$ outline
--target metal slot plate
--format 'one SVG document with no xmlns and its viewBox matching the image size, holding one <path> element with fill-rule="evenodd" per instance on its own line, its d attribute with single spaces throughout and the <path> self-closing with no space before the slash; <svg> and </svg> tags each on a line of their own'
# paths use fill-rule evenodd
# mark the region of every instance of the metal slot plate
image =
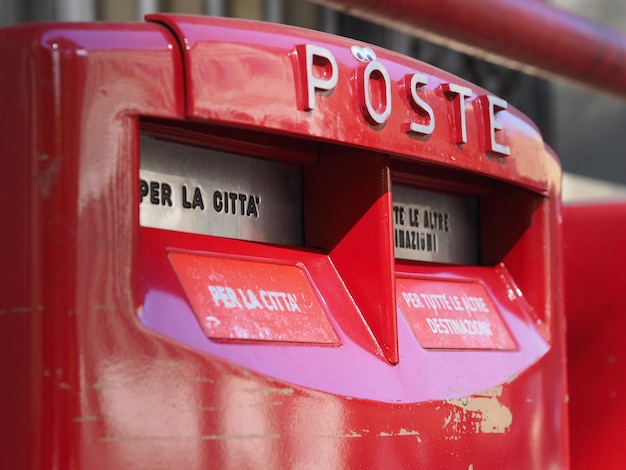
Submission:
<svg viewBox="0 0 626 470">
<path fill-rule="evenodd" d="M 478 201 L 476 197 L 451 195 L 450 194 L 411 188 L 395 184 L 392 188 L 393 200 L 394 241 L 395 255 L 398 259 L 466 265 L 475 265 L 479 263 L 479 232 Z"/>
<path fill-rule="evenodd" d="M 144 136 L 141 139 L 140 175 L 140 226 L 254 241 L 296 246 L 303 245 L 302 184 L 301 172 L 280 163 L 163 141 Z"/>
</svg>

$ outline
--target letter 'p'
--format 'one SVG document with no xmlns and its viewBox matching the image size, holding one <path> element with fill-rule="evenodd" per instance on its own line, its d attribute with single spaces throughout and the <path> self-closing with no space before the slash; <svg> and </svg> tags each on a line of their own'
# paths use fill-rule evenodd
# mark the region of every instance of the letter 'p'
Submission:
<svg viewBox="0 0 626 470">
<path fill-rule="evenodd" d="M 300 107 L 306 111 L 313 110 L 316 105 L 316 91 L 327 93 L 332 91 L 338 82 L 338 68 L 337 63 L 331 51 L 325 48 L 319 46 L 308 44 L 296 46 L 297 55 L 299 64 L 301 92 L 300 93 L 301 100 Z"/>
</svg>

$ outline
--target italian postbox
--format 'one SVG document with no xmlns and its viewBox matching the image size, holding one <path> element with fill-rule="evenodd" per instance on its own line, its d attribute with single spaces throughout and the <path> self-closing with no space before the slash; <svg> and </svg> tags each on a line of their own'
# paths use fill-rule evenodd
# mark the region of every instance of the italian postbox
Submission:
<svg viewBox="0 0 626 470">
<path fill-rule="evenodd" d="M 2 451 L 12 468 L 419 468 L 561 468 L 568 465 L 567 415 L 559 241 L 560 166 L 533 124 L 502 98 L 429 65 L 361 42 L 291 27 L 238 20 L 155 14 L 144 23 L 44 24 L 7 28 L 0 33 L 0 106 L 3 269 L 0 295 Z"/>
</svg>

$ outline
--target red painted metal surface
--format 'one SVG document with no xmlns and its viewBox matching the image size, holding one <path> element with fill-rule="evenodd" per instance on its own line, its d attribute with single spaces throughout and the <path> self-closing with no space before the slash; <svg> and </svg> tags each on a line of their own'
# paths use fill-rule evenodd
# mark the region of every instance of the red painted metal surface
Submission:
<svg viewBox="0 0 626 470">
<path fill-rule="evenodd" d="M 568 466 L 566 391 L 558 238 L 560 169 L 531 123 L 514 109 L 499 110 L 497 140 L 512 150 L 508 157 L 488 153 L 484 91 L 419 62 L 372 47 L 388 74 L 393 109 L 384 126 L 370 122 L 385 105 L 385 91 L 375 73 L 372 110 L 364 110 L 356 84 L 367 67 L 350 53 L 352 41 L 288 27 L 203 18 L 158 16 L 170 29 L 157 24 L 34 25 L 0 31 L 0 57 L 9 74 L 0 74 L 0 135 L 7 144 L 0 160 L 2 220 L 11 230 L 2 231 L 2 281 L 0 291 L 1 384 L 0 421 L 4 423 L 0 444 L 7 465 L 14 468 L 235 468 L 415 466 L 477 468 L 484 466 L 543 468 Z M 304 247 L 288 247 L 139 227 L 139 137 L 140 133 L 278 161 L 301 168 L 304 182 Z M 167 256 L 172 251 L 303 266 L 342 346 L 210 340 L 203 330 Z M 418 275 L 441 282 L 481 282 L 516 343 L 516 350 L 429 350 L 422 348 L 401 311 L 396 309 L 395 278 Z M 393 259 L 391 181 L 480 197 L 482 266 L 441 265 Z M 324 46 L 336 58 L 338 81 L 332 93 L 315 93 L 316 109 L 302 110 L 299 45 Z M 429 137 L 407 136 L 406 121 L 417 120 L 414 103 L 407 101 L 406 76 L 416 72 L 428 75 L 423 97 L 431 103 L 437 126 Z M 460 145 L 454 96 L 446 97 L 444 83 L 472 88 L 466 100 L 467 143 Z M 326 74 L 332 66 L 322 61 L 321 72 Z"/>
<path fill-rule="evenodd" d="M 183 117 L 181 65 L 175 41 L 167 31 L 155 25 L 26 25 L 1 31 L 0 48 L 4 70 L 12 72 L 0 74 L 1 138 L 9 144 L 1 154 L 2 198 L 11 201 L 3 210 L 0 331 L 2 350 L 2 449 L 7 458 L 2 464 L 11 468 L 104 468 L 130 466 L 119 459 L 126 451 L 113 451 L 106 458 L 107 436 L 116 434 L 131 413 L 143 413 L 133 406 L 141 394 L 148 403 L 158 397 L 145 395 L 145 392 L 130 398 L 127 380 L 142 387 L 149 382 L 142 379 L 141 364 L 146 365 L 148 349 L 138 350 L 137 322 L 132 312 L 137 310 L 138 267 L 136 261 L 138 211 L 133 203 L 137 181 L 137 117 L 140 115 Z M 158 364 L 171 363 L 160 347 L 151 349 L 155 370 L 163 370 Z M 163 405 L 163 417 L 174 412 L 175 403 Z M 162 384 L 163 389 L 172 392 L 172 385 Z"/>
<path fill-rule="evenodd" d="M 575 82 L 614 94 L 626 96 L 626 35 L 622 32 L 560 9 L 540 0 L 481 0 L 468 2 L 460 0 L 420 1 L 393 0 L 382 2 L 375 0 L 313 0 L 319 3 L 398 29 L 403 29 L 426 39 L 512 67 L 528 72 Z"/>
<path fill-rule="evenodd" d="M 622 335 L 625 322 L 623 307 L 626 303 L 626 266 L 624 262 L 626 231 L 626 202 L 597 204 L 564 206 L 563 217 L 564 257 L 567 320 L 568 324 L 568 362 L 570 393 L 572 468 L 622 468 L 626 462 L 626 452 L 620 442 L 626 410 L 622 398 L 626 390 L 626 377 L 622 371 L 626 357 L 626 345 Z"/>
</svg>

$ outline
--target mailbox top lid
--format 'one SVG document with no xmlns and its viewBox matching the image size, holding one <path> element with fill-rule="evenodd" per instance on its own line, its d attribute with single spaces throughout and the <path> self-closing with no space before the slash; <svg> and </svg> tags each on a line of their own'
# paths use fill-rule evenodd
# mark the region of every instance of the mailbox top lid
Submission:
<svg viewBox="0 0 626 470">
<path fill-rule="evenodd" d="M 187 116 L 191 118 L 360 147 L 383 152 L 402 159 L 417 160 L 465 170 L 521 185 L 546 195 L 560 190 L 560 165 L 552 152 L 544 143 L 534 123 L 499 97 L 462 79 L 423 62 L 359 41 L 295 27 L 255 21 L 187 15 L 156 14 L 146 16 L 147 20 L 163 24 L 173 31 L 179 42 L 183 56 Z"/>
</svg>

